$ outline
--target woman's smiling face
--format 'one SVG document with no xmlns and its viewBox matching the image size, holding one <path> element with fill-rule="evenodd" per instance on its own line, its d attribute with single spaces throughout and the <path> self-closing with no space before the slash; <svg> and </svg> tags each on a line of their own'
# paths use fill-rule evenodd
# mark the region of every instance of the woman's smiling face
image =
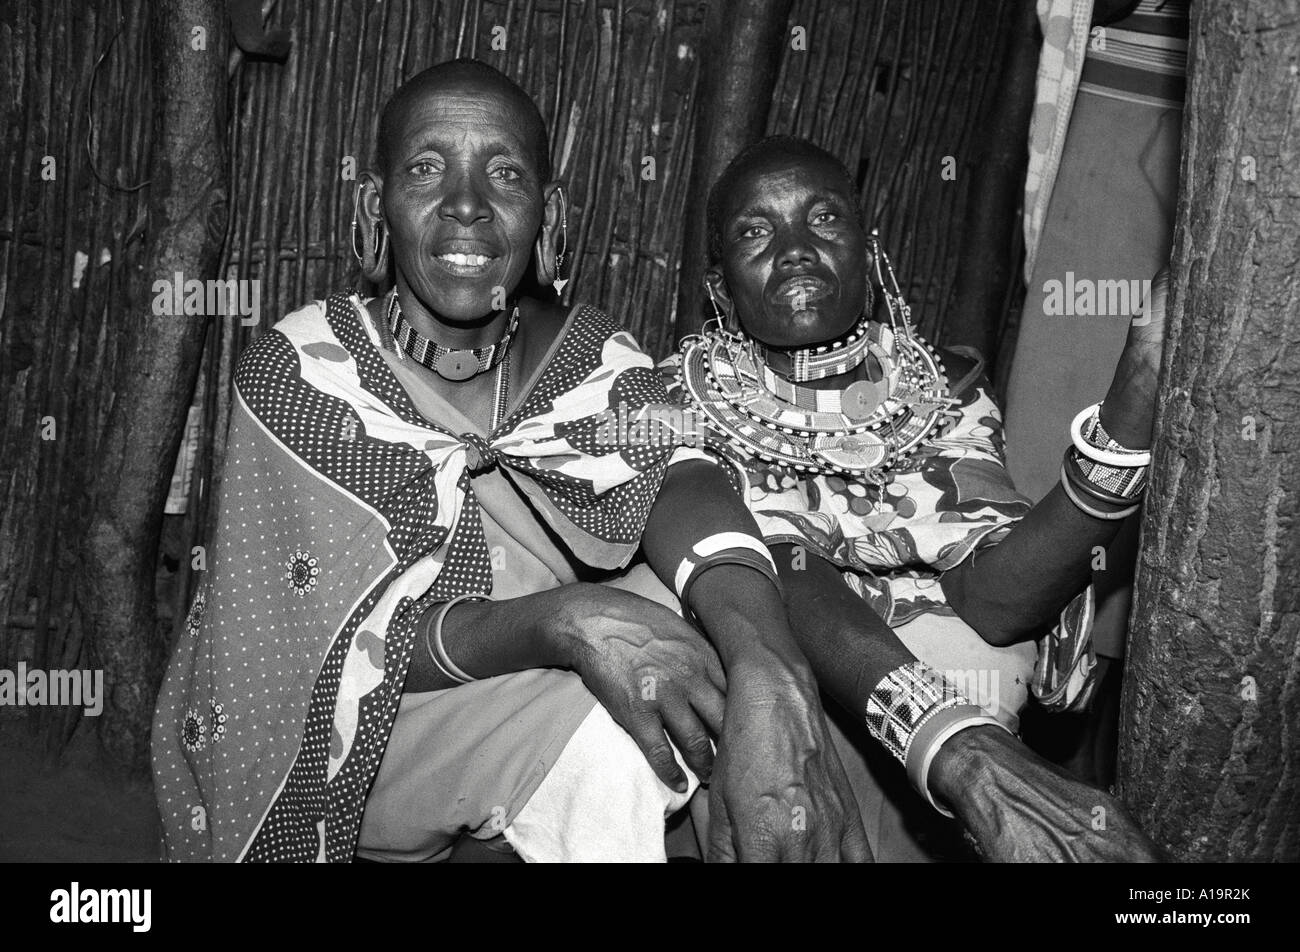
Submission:
<svg viewBox="0 0 1300 952">
<path fill-rule="evenodd" d="M 512 292 L 526 270 L 543 217 L 543 185 L 536 148 L 519 104 L 489 84 L 462 77 L 441 85 L 410 103 L 394 125 L 387 148 L 389 167 L 383 170 L 382 205 L 399 276 L 422 303 L 443 318 L 455 321 L 475 321 L 501 306 L 496 288 Z"/>
<path fill-rule="evenodd" d="M 715 294 L 731 305 L 746 333 L 769 346 L 781 348 L 804 347 L 830 341 L 847 333 L 861 317 L 867 298 L 867 265 L 866 236 L 860 224 L 844 174 L 834 163 L 820 158 L 775 150 L 749 166 L 729 184 L 719 206 L 721 258 L 708 276 Z"/>
</svg>

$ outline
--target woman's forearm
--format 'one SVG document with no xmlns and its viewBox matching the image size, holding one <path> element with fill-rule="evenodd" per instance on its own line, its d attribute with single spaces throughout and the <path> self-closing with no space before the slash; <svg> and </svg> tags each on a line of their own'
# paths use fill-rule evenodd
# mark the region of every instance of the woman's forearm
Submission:
<svg viewBox="0 0 1300 952">
<path fill-rule="evenodd" d="M 442 644 L 450 660 L 465 673 L 477 679 L 541 667 L 570 667 L 570 662 L 561 645 L 540 622 L 555 610 L 552 590 L 518 598 L 498 601 L 466 601 L 455 604 L 447 611 L 442 624 Z M 435 635 L 433 628 L 437 615 L 445 606 L 437 603 L 417 621 L 417 641 L 404 689 L 408 693 L 438 690 L 456 686 L 459 682 L 448 676 L 434 661 L 430 651 Z"/>
<path fill-rule="evenodd" d="M 792 633 L 780 592 L 767 577 L 751 568 L 725 563 L 706 570 L 692 589 L 691 607 L 708 637 L 715 647 L 729 677 L 742 674 L 768 678 L 816 694 L 812 668 Z"/>
<path fill-rule="evenodd" d="M 942 576 L 943 591 L 957 614 L 992 644 L 1005 645 L 1037 636 L 1089 582 L 1098 551 L 1111 545 L 1123 522 L 1094 518 L 1077 509 L 1058 483 L 997 546 L 982 551 Z M 1101 423 L 1112 438 L 1135 451 L 1150 447 L 1156 376 L 1150 351 L 1130 346 L 1122 354 L 1101 410 Z M 1070 435 L 1062 433 L 1062 450 Z"/>
<path fill-rule="evenodd" d="M 725 564 L 706 569 L 691 590 L 689 607 L 702 624 L 728 671 L 751 662 L 761 666 L 776 665 L 801 675 L 807 672 L 807 663 L 792 637 L 778 590 L 754 569 Z M 670 466 L 647 523 L 642 541 L 648 564 L 670 589 L 682 559 L 691 556 L 694 544 L 716 533 L 737 532 L 761 540 L 762 536 L 744 501 L 736 494 L 721 467 L 699 459 Z"/>
<path fill-rule="evenodd" d="M 1090 582 L 1093 563 L 1098 549 L 1104 550 L 1114 539 L 1122 523 L 1094 518 L 1078 510 L 1058 484 L 995 546 L 981 550 L 941 577 L 942 588 L 949 605 L 990 644 L 1002 646 L 1033 638 L 1053 622 L 1061 610 Z"/>
<path fill-rule="evenodd" d="M 781 544 L 772 548 L 784 587 L 787 611 L 798 644 L 807 657 L 823 691 L 858 718 L 865 714 L 869 692 L 892 670 L 916 660 L 885 621 L 846 585 L 838 570 L 829 562 L 804 550 L 801 554 L 793 544 Z"/>
</svg>

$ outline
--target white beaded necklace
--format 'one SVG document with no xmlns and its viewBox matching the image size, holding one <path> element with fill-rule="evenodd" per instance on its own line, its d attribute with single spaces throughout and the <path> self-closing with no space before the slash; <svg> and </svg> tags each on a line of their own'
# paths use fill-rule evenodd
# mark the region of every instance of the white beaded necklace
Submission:
<svg viewBox="0 0 1300 952">
<path fill-rule="evenodd" d="M 750 338 L 715 326 L 683 340 L 679 379 L 686 392 L 730 444 L 744 454 L 806 472 L 844 474 L 882 482 L 884 471 L 897 466 L 935 430 L 944 412 L 953 404 L 944 368 L 936 352 L 911 330 L 910 309 L 903 299 L 892 270 L 873 232 L 876 272 L 890 315 L 890 325 L 871 322 L 863 336 L 866 354 L 875 358 L 880 378 L 856 382 L 844 390 L 818 390 L 799 386 L 775 374 L 758 356 Z"/>
</svg>

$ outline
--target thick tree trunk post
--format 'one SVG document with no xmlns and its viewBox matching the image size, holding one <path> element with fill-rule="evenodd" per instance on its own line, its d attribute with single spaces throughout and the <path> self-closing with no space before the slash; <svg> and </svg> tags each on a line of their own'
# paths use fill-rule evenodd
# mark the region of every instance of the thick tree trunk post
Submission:
<svg viewBox="0 0 1300 952">
<path fill-rule="evenodd" d="M 707 255 L 707 240 L 704 211 L 710 186 L 737 152 L 763 135 L 787 37 L 786 28 L 793 0 L 722 0 L 709 5 L 705 29 L 708 39 L 698 86 L 699 92 L 692 169 L 686 204 L 687 210 L 676 311 L 676 339 L 697 332 L 702 325 L 703 281 Z"/>
<path fill-rule="evenodd" d="M 989 98 L 978 126 L 981 131 L 974 166 L 958 173 L 972 176 L 962 227 L 961 251 L 953 290 L 954 302 L 943 327 L 940 341 L 944 346 L 963 345 L 976 347 L 990 364 L 990 376 L 999 351 L 998 338 L 1008 316 L 1003 312 L 1010 285 L 1019 279 L 1015 255 L 1028 156 L 1026 145 L 1034 100 L 1036 77 L 1041 42 L 1034 0 L 1016 0 L 1018 8 L 1011 20 L 1014 28 L 1006 38 L 996 95 Z"/>
<path fill-rule="evenodd" d="M 106 703 L 99 723 L 100 737 L 113 765 L 135 773 L 147 769 L 150 723 L 165 653 L 165 639 L 160 636 L 154 586 L 162 512 L 197 374 L 205 325 L 203 317 L 155 315 L 153 281 L 214 278 L 227 218 L 226 100 L 227 19 L 220 0 L 158 0 L 149 8 L 154 107 L 154 145 L 150 165 L 151 186 L 146 267 L 132 293 L 134 305 L 114 331 L 123 337 L 119 382 L 100 446 L 93 518 L 89 527 L 73 624 L 80 624 L 94 666 L 104 669 Z"/>
<path fill-rule="evenodd" d="M 1152 484 L 1148 492 L 1121 718 L 1118 788 L 1153 838 L 1181 860 L 1300 860 L 1300 570 L 1300 179 L 1300 0 L 1258 0 L 1249 4 L 1193 4 L 1189 84 L 1171 299 Z"/>
</svg>

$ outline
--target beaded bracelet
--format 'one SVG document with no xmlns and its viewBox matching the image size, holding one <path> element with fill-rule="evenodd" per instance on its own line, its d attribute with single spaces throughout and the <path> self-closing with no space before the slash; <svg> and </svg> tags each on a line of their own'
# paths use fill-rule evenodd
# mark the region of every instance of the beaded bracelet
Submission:
<svg viewBox="0 0 1300 952">
<path fill-rule="evenodd" d="M 1099 430 L 1105 436 L 1105 431 L 1100 429 L 1099 414 L 1101 403 L 1097 403 L 1080 411 L 1071 423 L 1070 434 L 1074 446 L 1082 455 L 1095 462 L 1109 466 L 1124 468 L 1146 467 L 1151 460 L 1151 451 L 1132 451 L 1124 448 L 1106 436 L 1106 445 L 1098 446 L 1088 440 L 1083 433 L 1084 424 L 1096 421 L 1092 427 L 1094 434 Z"/>
<path fill-rule="evenodd" d="M 1146 486 L 1148 466 L 1128 464 L 1121 466 L 1110 466 L 1085 457 L 1079 454 L 1080 467 L 1088 483 L 1108 489 L 1125 497 L 1136 498 Z M 1087 443 L 1094 447 L 1123 454 L 1133 452 L 1111 438 L 1102 425 L 1099 408 L 1087 419 L 1082 428 L 1082 436 Z"/>
<path fill-rule="evenodd" d="M 1105 487 L 1097 484 L 1088 479 L 1083 469 L 1078 453 L 1071 446 L 1065 453 L 1062 466 L 1074 488 L 1089 497 L 1110 507 L 1123 508 L 1133 504 L 1140 499 L 1141 494 L 1123 495 L 1111 491 Z"/>
<path fill-rule="evenodd" d="M 1098 485 L 1085 476 L 1076 452 L 1071 448 L 1066 451 L 1062 465 L 1063 475 L 1077 492 L 1111 509 L 1121 509 L 1139 503 L 1142 497 L 1141 492 L 1130 495 L 1123 495 Z"/>
<path fill-rule="evenodd" d="M 1096 508 L 1080 498 L 1080 491 L 1087 492 L 1082 487 L 1076 488 L 1072 483 L 1067 465 L 1063 462 L 1060 477 L 1062 487 L 1070 501 L 1081 511 L 1088 515 L 1098 519 L 1109 521 L 1124 519 L 1138 511 L 1141 503 L 1136 503 L 1119 510 L 1110 509 L 1106 510 Z"/>
<path fill-rule="evenodd" d="M 893 670 L 879 682 L 868 697 L 865 719 L 868 730 L 886 750 L 903 764 L 914 787 L 941 814 L 951 817 L 951 813 L 935 803 L 927 785 L 930 766 L 942 743 L 962 728 L 984 724 L 1001 724 L 968 699 L 938 671 L 920 661 L 914 661 Z"/>
<path fill-rule="evenodd" d="M 1071 446 L 1067 451 L 1077 466 L 1080 474 L 1087 483 L 1132 501 L 1140 497 L 1146 487 L 1148 479 L 1148 467 L 1113 467 L 1098 463 L 1084 456 Z"/>
<path fill-rule="evenodd" d="M 448 611 L 455 605 L 467 600 L 492 600 L 485 594 L 467 593 L 456 597 L 442 604 L 427 627 L 425 636 L 426 648 L 435 667 L 450 679 L 462 685 L 477 680 L 452 662 L 445 649 L 442 639 L 442 625 Z"/>
</svg>

